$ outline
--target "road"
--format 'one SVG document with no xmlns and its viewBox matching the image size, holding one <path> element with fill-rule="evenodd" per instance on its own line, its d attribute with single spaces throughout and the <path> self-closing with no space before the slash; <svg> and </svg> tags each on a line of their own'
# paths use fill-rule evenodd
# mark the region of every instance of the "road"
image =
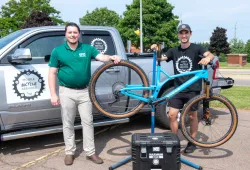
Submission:
<svg viewBox="0 0 250 170">
<path fill-rule="evenodd" d="M 220 76 L 222 76 L 226 78 L 226 77 L 230 77 L 234 79 L 235 80 L 234 85 L 235 86 L 250 86 L 250 69 L 220 69 Z"/>
<path fill-rule="evenodd" d="M 105 160 L 104 164 L 100 165 L 96 165 L 86 160 L 84 152 L 82 150 L 82 138 L 81 131 L 76 131 L 77 149 L 75 163 L 71 166 L 65 166 L 63 161 L 64 157 L 64 146 L 62 133 L 31 138 L 5 142 L 1 144 L 0 163 L 0 170 L 15 170 L 23 168 L 23 169 L 36 170 L 72 170 L 70 169 L 79 170 L 108 170 L 108 167 L 131 155 L 130 148 L 131 135 L 134 133 L 143 133 L 150 132 L 150 116 L 143 116 L 130 122 L 111 129 L 106 130 L 108 127 L 97 128 L 95 131 L 100 133 L 96 135 L 95 140 L 97 153 Z M 249 152 L 250 144 L 250 126 L 249 122 L 250 120 L 249 111 L 239 111 L 239 122 L 237 130 L 233 137 L 225 144 L 219 147 L 211 149 L 207 149 L 199 148 L 192 154 L 187 155 L 182 153 L 182 158 L 186 159 L 204 167 L 204 170 L 248 170 L 250 166 Z M 131 162 L 117 169 L 118 170 L 132 170 L 132 164 Z M 181 151 L 183 152 L 184 147 L 186 146 L 186 142 L 181 134 L 179 134 L 181 142 Z M 182 164 L 182 170 L 192 170 L 194 169 Z M 158 132 L 163 132 L 164 130 L 156 126 L 155 131 Z"/>
</svg>

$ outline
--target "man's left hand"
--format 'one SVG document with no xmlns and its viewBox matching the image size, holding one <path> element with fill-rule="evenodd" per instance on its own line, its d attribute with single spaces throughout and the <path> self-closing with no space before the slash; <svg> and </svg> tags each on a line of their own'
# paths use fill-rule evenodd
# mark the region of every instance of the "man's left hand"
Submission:
<svg viewBox="0 0 250 170">
<path fill-rule="evenodd" d="M 199 63 L 197 64 L 206 65 L 211 61 L 209 57 L 204 57 L 206 58 L 201 59 Z"/>
<path fill-rule="evenodd" d="M 117 64 L 121 61 L 120 57 L 116 55 L 112 55 L 114 56 L 110 56 L 110 59 L 113 60 L 114 63 Z"/>
</svg>

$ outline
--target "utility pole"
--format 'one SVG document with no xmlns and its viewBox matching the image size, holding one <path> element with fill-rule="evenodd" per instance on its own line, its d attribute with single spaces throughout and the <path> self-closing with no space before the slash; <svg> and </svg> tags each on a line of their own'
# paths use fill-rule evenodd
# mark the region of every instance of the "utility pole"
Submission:
<svg viewBox="0 0 250 170">
<path fill-rule="evenodd" d="M 143 53 L 143 37 L 142 24 L 142 0 L 140 0 L 140 52 Z"/>
<path fill-rule="evenodd" d="M 236 38 L 236 34 L 237 26 L 237 21 L 234 28 L 234 38 Z"/>
<path fill-rule="evenodd" d="M 182 23 L 182 13 L 180 16 L 180 26 Z"/>
</svg>

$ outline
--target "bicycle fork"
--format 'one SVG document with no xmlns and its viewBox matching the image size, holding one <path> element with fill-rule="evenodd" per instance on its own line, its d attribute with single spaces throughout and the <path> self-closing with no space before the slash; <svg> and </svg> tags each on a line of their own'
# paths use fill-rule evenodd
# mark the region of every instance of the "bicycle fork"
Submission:
<svg viewBox="0 0 250 170">
<path fill-rule="evenodd" d="M 208 100 L 210 96 L 210 82 L 207 80 L 205 80 L 204 83 L 204 91 L 206 95 L 206 97 L 203 101 L 203 116 L 202 118 L 207 126 L 211 125 L 211 118 L 209 106 L 209 100 Z"/>
</svg>

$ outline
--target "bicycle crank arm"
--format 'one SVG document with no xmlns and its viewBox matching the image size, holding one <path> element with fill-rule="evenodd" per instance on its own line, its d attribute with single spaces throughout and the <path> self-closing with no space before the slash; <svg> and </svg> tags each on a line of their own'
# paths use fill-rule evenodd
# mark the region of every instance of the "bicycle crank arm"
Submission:
<svg viewBox="0 0 250 170">
<path fill-rule="evenodd" d="M 152 105 L 164 104 L 162 103 L 167 102 L 170 100 L 167 98 L 161 98 L 157 100 L 153 102 L 152 101 Z"/>
<path fill-rule="evenodd" d="M 116 100 L 107 104 L 110 106 L 111 106 L 115 103 L 119 101 L 120 100 Z"/>
<path fill-rule="evenodd" d="M 111 106 L 115 103 L 120 101 L 120 98 L 119 97 L 118 92 L 116 92 L 114 93 L 115 101 L 108 103 L 109 106 Z"/>
</svg>

